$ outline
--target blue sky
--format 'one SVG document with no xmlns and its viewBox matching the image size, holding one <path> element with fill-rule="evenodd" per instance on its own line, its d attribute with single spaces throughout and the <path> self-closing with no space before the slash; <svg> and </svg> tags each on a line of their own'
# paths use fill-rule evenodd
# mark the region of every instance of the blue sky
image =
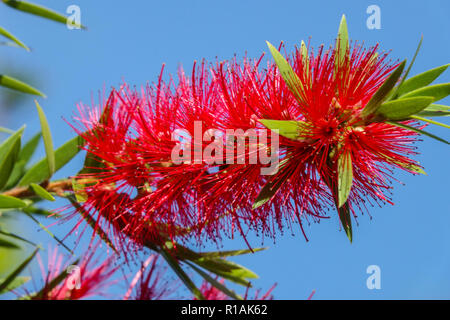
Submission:
<svg viewBox="0 0 450 320">
<path fill-rule="evenodd" d="M 180 64 L 189 70 L 194 60 L 230 59 L 235 54 L 256 57 L 266 50 L 265 39 L 275 44 L 283 40 L 291 48 L 310 37 L 313 47 L 334 42 L 341 14 L 346 14 L 351 38 L 372 45 L 378 42 L 383 50 L 391 50 L 392 59 L 411 59 L 421 35 L 425 35 L 423 45 L 412 71 L 412 75 L 450 62 L 450 2 L 445 0 L 413 1 L 241 1 L 171 1 L 41 0 L 40 3 L 63 13 L 71 3 L 81 7 L 82 23 L 88 26 L 88 31 L 69 30 L 64 26 L 0 6 L 1 23 L 32 48 L 31 53 L 15 48 L 1 47 L 0 70 L 28 70 L 34 76 L 36 86 L 47 94 L 48 99 L 40 99 L 52 128 L 55 144 L 59 146 L 75 134 L 62 118 L 71 119 L 78 102 L 90 103 L 92 94 L 96 99 L 99 90 L 120 85 L 124 80 L 133 85 L 140 86 L 157 79 L 162 63 L 166 63 L 166 72 L 175 73 Z M 307 243 L 299 231 L 292 237 L 289 232 L 263 244 L 271 249 L 254 255 L 235 259 L 260 275 L 255 287 L 268 288 L 276 281 L 275 297 L 279 299 L 305 299 L 315 289 L 315 299 L 450 299 L 450 213 L 448 182 L 449 177 L 448 161 L 450 154 L 448 146 L 426 138 L 419 145 L 421 154 L 417 158 L 425 168 L 428 176 L 412 176 L 398 172 L 397 177 L 407 185 L 394 184 L 394 205 L 371 209 L 372 219 L 367 214 L 358 218 L 359 226 L 354 227 L 354 241 L 350 245 L 335 216 L 305 228 L 310 239 Z M 1 115 L 0 124 L 15 129 L 26 122 L 28 138 L 40 129 L 32 97 L 24 97 L 17 108 Z M 366 8 L 374 3 L 381 8 L 381 30 L 369 30 L 366 26 Z M 368 265 L 378 265 L 381 269 L 381 290 L 369 290 L 366 286 Z M 35 232 L 36 226 L 22 220 L 16 227 L 28 229 L 44 245 L 48 240 L 45 234 Z M 56 176 L 63 177 L 81 167 L 83 158 L 79 157 Z M 224 241 L 224 249 L 243 248 L 246 244 L 240 238 Z M 448 131 L 432 126 L 431 131 L 448 139 Z M 66 227 L 54 227 L 53 231 L 63 237 Z M 450 70 L 440 78 L 440 82 L 450 82 Z M 252 246 L 259 246 L 262 240 L 250 236 Z M 442 104 L 450 104 L 448 97 Z M 41 145 L 40 157 L 44 152 Z"/>
</svg>

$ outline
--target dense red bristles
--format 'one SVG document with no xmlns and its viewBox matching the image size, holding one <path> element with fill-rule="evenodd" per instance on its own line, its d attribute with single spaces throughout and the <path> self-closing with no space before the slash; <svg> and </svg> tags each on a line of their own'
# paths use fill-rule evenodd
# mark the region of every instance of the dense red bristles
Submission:
<svg viewBox="0 0 450 320">
<path fill-rule="evenodd" d="M 208 239 L 219 242 L 222 235 L 232 235 L 237 231 L 244 235 L 250 229 L 271 237 L 278 231 L 309 218 L 315 221 L 325 216 L 325 209 L 333 207 L 337 195 L 332 192 L 337 182 L 337 158 L 344 152 L 350 153 L 354 174 L 353 187 L 348 200 L 352 211 L 365 210 L 364 202 L 392 203 L 387 195 L 391 188 L 391 171 L 394 167 L 406 170 L 417 163 L 409 158 L 414 153 L 415 133 L 384 123 L 362 123 L 360 114 L 363 108 L 396 65 L 387 63 L 387 54 L 377 54 L 377 46 L 366 50 L 358 44 L 349 50 L 341 63 L 336 63 L 336 52 L 332 49 L 326 50 L 322 47 L 315 53 L 310 49 L 307 61 L 298 48 L 288 59 L 303 85 L 301 99 L 296 99 L 286 85 L 275 64 L 269 62 L 263 69 L 261 60 L 242 59 L 212 64 L 195 63 L 190 77 L 180 68 L 177 80 L 164 81 L 161 74 L 156 84 L 145 88 L 139 93 L 125 86 L 113 91 L 100 109 L 87 109 L 81 106 L 77 131 L 86 141 L 85 149 L 102 163 L 102 167 L 80 174 L 78 178 L 96 182 L 86 187 L 88 199 L 83 208 L 93 212 L 99 227 L 124 236 L 141 245 L 146 242 L 196 240 Z M 201 137 L 210 129 L 252 130 L 259 139 L 264 128 L 258 119 L 303 121 L 306 129 L 296 141 L 280 136 L 279 159 L 281 163 L 278 172 L 271 176 L 261 175 L 261 169 L 268 166 L 258 163 L 249 165 L 252 143 L 245 142 L 245 164 L 235 164 L 239 157 L 233 156 L 234 164 L 218 164 L 192 160 L 174 164 L 172 153 L 178 142 L 190 140 L 186 136 L 195 137 L 197 124 L 201 123 Z M 254 210 L 252 205 L 267 181 L 278 182 L 281 186 L 271 201 Z M 190 151 L 193 157 L 197 148 L 204 152 L 212 141 L 203 141 L 178 151 L 184 156 Z M 266 152 L 274 142 L 269 134 Z M 216 137 L 214 141 L 225 146 L 226 141 Z M 225 161 L 225 155 L 214 155 Z M 177 130 L 183 133 L 174 136 Z"/>
</svg>

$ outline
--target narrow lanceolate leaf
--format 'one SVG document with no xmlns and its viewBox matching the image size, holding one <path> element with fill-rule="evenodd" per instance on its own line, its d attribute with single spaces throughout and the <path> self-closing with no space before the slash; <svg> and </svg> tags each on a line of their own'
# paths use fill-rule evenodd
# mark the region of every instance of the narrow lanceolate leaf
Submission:
<svg viewBox="0 0 450 320">
<path fill-rule="evenodd" d="M 243 300 L 241 296 L 237 295 L 234 291 L 229 289 L 223 284 L 212 277 L 210 275 L 194 265 L 192 263 L 186 262 L 189 266 L 193 269 L 208 282 L 214 287 L 233 299 L 239 300 Z"/>
<path fill-rule="evenodd" d="M 259 119 L 259 122 L 263 124 L 267 128 L 273 130 L 278 130 L 278 134 L 292 140 L 296 140 L 300 139 L 302 135 L 306 130 L 306 123 L 302 121 L 286 120 L 277 120 L 263 119 Z"/>
<path fill-rule="evenodd" d="M 46 97 L 43 93 L 31 86 L 19 80 L 9 76 L 5 75 L 0 75 L 0 85 L 11 89 L 25 93 L 30 94 L 41 96 L 45 98 Z"/>
<path fill-rule="evenodd" d="M 409 98 L 403 98 L 386 102 L 379 107 L 376 112 L 377 118 L 381 120 L 389 119 L 390 120 L 404 120 L 408 118 L 408 117 L 421 111 L 431 104 L 435 98 L 432 97 L 413 97 Z"/>
<path fill-rule="evenodd" d="M 0 291 L 0 294 L 3 294 L 9 292 L 18 288 L 27 282 L 32 278 L 30 277 L 22 276 L 18 276 L 2 291 Z M 4 279 L 0 279 L 0 283 L 2 283 L 6 280 Z"/>
<path fill-rule="evenodd" d="M 51 20 L 61 23 L 66 24 L 69 18 L 59 13 L 45 7 L 28 2 L 24 1 L 10 0 L 2 0 L 5 4 L 15 9 L 32 14 L 38 16 Z M 73 24 L 78 27 L 85 28 L 84 26 Z"/>
<path fill-rule="evenodd" d="M 30 51 L 28 47 L 21 41 L 8 31 L 5 29 L 1 27 L 0 28 L 0 35 L 2 35 L 11 40 L 19 46 L 23 48 L 28 51 Z"/>
<path fill-rule="evenodd" d="M 161 254 L 168 264 L 182 281 L 189 290 L 193 293 L 196 298 L 200 300 L 204 300 L 205 299 L 201 292 L 195 285 L 191 279 L 189 277 L 184 271 L 176 260 L 169 253 L 164 250 L 161 250 L 160 253 Z"/>
<path fill-rule="evenodd" d="M 202 261 L 193 261 L 191 262 L 195 263 L 205 269 L 223 278 L 231 281 L 235 283 L 244 286 L 248 287 L 247 286 L 251 287 L 251 282 L 247 279 L 244 277 L 239 276 L 233 273 L 232 271 L 228 270 L 223 270 L 223 267 L 221 266 L 218 267 L 214 262 L 216 260 L 204 260 L 206 261 L 200 260 Z"/>
<path fill-rule="evenodd" d="M 12 172 L 20 151 L 21 143 L 21 137 L 23 133 L 24 127 L 23 127 L 6 139 L 0 146 L 0 190 L 6 185 Z"/>
<path fill-rule="evenodd" d="M 36 248 L 31 255 L 10 274 L 8 276 L 5 280 L 0 283 L 0 292 L 2 292 L 10 286 L 24 269 L 25 269 L 35 256 L 40 248 Z"/>
<path fill-rule="evenodd" d="M 41 135 L 40 132 L 27 142 L 21 150 L 16 161 L 12 172 L 5 187 L 6 191 L 10 189 L 17 185 L 18 182 L 21 178 L 25 172 L 25 168 L 36 149 L 38 145 Z"/>
<path fill-rule="evenodd" d="M 84 143 L 84 141 L 81 137 L 77 136 L 67 142 L 55 151 L 55 171 L 59 170 L 73 158 L 77 155 Z M 39 183 L 49 178 L 50 176 L 49 170 L 46 157 L 37 163 L 29 169 L 19 182 L 18 186 L 26 186 L 32 183 Z"/>
<path fill-rule="evenodd" d="M 12 130 L 4 127 L 0 127 L 0 132 L 6 133 L 9 134 L 13 134 L 16 132 Z"/>
<path fill-rule="evenodd" d="M 19 246 L 16 244 L 7 240 L 0 238 L 0 248 L 15 249 L 21 249 L 20 246 Z"/>
<path fill-rule="evenodd" d="M 450 83 L 446 83 L 442 84 L 438 84 L 420 88 L 415 90 L 411 91 L 401 97 L 404 98 L 422 96 L 430 96 L 434 98 L 433 102 L 440 100 L 450 95 Z"/>
<path fill-rule="evenodd" d="M 386 121 L 386 123 L 405 129 L 421 134 L 422 134 L 434 139 L 447 144 L 450 144 L 450 142 L 446 141 L 446 140 L 439 137 L 435 135 L 417 128 L 404 124 L 398 122 L 390 121 Z"/>
<path fill-rule="evenodd" d="M 336 40 L 336 55 L 335 60 L 336 66 L 338 66 L 345 62 L 345 60 L 349 46 L 349 40 L 348 29 L 346 20 L 345 15 L 343 15 L 340 22 L 337 39 Z"/>
<path fill-rule="evenodd" d="M 214 273 L 222 275 L 225 274 L 238 278 L 243 279 L 255 279 L 259 277 L 256 274 L 250 270 L 238 264 L 228 260 L 220 258 L 216 259 L 211 259 L 201 258 L 191 262 L 193 262 L 202 267 Z"/>
<path fill-rule="evenodd" d="M 445 128 L 450 129 L 450 126 L 446 124 L 429 119 L 414 115 L 410 117 L 411 118 L 422 121 L 437 125 Z"/>
<path fill-rule="evenodd" d="M 97 224 L 96 225 L 96 221 L 89 213 L 89 212 L 84 209 L 72 196 L 67 197 L 67 198 L 80 214 L 86 221 L 89 224 L 96 234 L 98 234 L 101 239 L 111 248 L 112 248 L 115 253 L 118 253 L 118 251 L 113 244 L 106 232 Z"/>
<path fill-rule="evenodd" d="M 259 193 L 254 203 L 253 204 L 252 209 L 256 209 L 260 207 L 272 199 L 272 198 L 278 191 L 282 185 L 284 180 L 280 179 L 276 179 L 274 180 L 269 180 L 264 186 Z"/>
<path fill-rule="evenodd" d="M 413 65 L 420 50 L 423 40 L 423 35 L 422 35 L 413 57 L 400 83 L 395 89 L 392 95 L 392 98 L 395 99 L 398 97 L 398 91 L 403 85 L 408 76 L 411 69 Z"/>
<path fill-rule="evenodd" d="M 22 208 L 27 206 L 27 203 L 23 201 L 22 200 L 11 196 L 3 195 L 0 194 L 0 209 L 5 209 Z"/>
<path fill-rule="evenodd" d="M 424 110 L 417 114 L 418 116 L 429 117 L 431 117 L 450 116 L 450 106 L 436 104 L 432 104 L 425 108 Z"/>
<path fill-rule="evenodd" d="M 383 155 L 383 156 L 389 163 L 397 165 L 402 167 L 408 170 L 419 174 L 423 174 L 426 175 L 426 173 L 423 168 L 418 165 L 410 163 L 408 164 L 406 164 L 391 157 L 386 155 Z"/>
<path fill-rule="evenodd" d="M 303 63 L 309 63 L 308 51 L 306 45 L 302 39 L 301 44 L 301 48 L 300 48 L 303 61 L 305 62 Z"/>
<path fill-rule="evenodd" d="M 30 186 L 36 194 L 37 195 L 42 198 L 46 200 L 53 201 L 55 201 L 55 198 L 42 187 L 40 185 L 33 183 L 31 183 Z"/>
<path fill-rule="evenodd" d="M 299 102 L 303 102 L 302 94 L 303 90 L 303 86 L 299 78 L 287 61 L 283 56 L 273 45 L 266 41 L 266 42 L 273 57 L 280 73 L 287 85 L 290 90 L 294 95 L 294 96 Z"/>
<path fill-rule="evenodd" d="M 353 178 L 352 161 L 350 152 L 343 152 L 338 159 L 338 208 L 342 207 L 346 203 L 351 190 Z"/>
<path fill-rule="evenodd" d="M 399 88 L 397 92 L 397 96 L 401 96 L 411 91 L 427 86 L 433 82 L 437 78 L 450 66 L 450 63 L 427 71 L 405 80 L 403 84 Z"/>
<path fill-rule="evenodd" d="M 11 238 L 19 240 L 34 246 L 38 246 L 33 242 L 16 234 L 0 229 L 0 234 Z"/>
<path fill-rule="evenodd" d="M 362 117 L 366 118 L 372 115 L 376 112 L 378 108 L 383 102 L 394 87 L 401 75 L 406 63 L 406 59 L 394 70 L 380 87 L 374 94 L 364 108 L 362 112 Z M 427 96 L 425 93 L 420 96 Z"/>
<path fill-rule="evenodd" d="M 273 198 L 273 197 L 278 191 L 283 184 L 285 180 L 286 179 L 282 178 L 274 176 L 273 178 L 266 183 L 259 193 L 254 203 L 252 208 L 255 209 L 260 207 Z M 278 170 L 288 162 L 289 158 L 286 158 L 279 162 L 278 166 Z"/>
<path fill-rule="evenodd" d="M 24 145 L 19 154 L 18 160 L 22 160 L 26 162 L 27 164 L 29 160 L 30 160 L 34 153 L 35 152 L 40 140 L 42 134 L 40 132 L 35 135 Z"/>
<path fill-rule="evenodd" d="M 262 251 L 268 249 L 263 247 L 261 248 L 255 248 L 251 250 L 250 249 L 236 250 L 225 251 L 209 252 L 199 253 L 200 256 L 210 259 L 220 258 L 234 256 L 253 253 L 260 251 Z"/>
<path fill-rule="evenodd" d="M 45 115 L 44 112 L 37 101 L 35 99 L 36 108 L 37 108 L 41 126 L 42 130 L 42 134 L 44 142 L 47 159 L 48 168 L 50 176 L 50 177 L 54 174 L 55 170 L 55 154 L 53 146 L 53 141 L 51 135 L 50 129 Z"/>
<path fill-rule="evenodd" d="M 32 220 L 43 230 L 51 237 L 62 246 L 70 253 L 73 254 L 73 250 L 72 250 L 61 240 L 57 237 L 46 227 L 28 212 L 28 210 L 24 209 L 26 210 L 21 210 Z"/>
<path fill-rule="evenodd" d="M 350 209 L 348 203 L 345 203 L 342 207 L 338 208 L 338 212 L 340 220 L 341 223 L 343 227 L 350 242 L 351 244 L 352 242 L 352 233 L 351 214 Z"/>
</svg>

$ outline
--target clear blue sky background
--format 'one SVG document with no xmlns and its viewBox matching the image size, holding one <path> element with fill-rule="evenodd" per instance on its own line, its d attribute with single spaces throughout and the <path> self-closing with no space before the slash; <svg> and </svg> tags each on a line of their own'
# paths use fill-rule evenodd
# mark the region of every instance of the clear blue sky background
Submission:
<svg viewBox="0 0 450 320">
<path fill-rule="evenodd" d="M 172 1 L 40 0 L 42 4 L 63 12 L 72 4 L 80 5 L 83 24 L 88 25 L 89 31 L 69 30 L 64 26 L 0 6 L 0 24 L 12 31 L 34 50 L 30 53 L 15 48 L 1 47 L 1 70 L 30 70 L 39 81 L 33 82 L 49 96 L 39 100 L 50 120 L 56 147 L 74 135 L 62 118 L 70 119 L 80 101 L 87 103 L 104 87 L 118 86 L 124 80 L 137 87 L 157 79 L 162 63 L 166 63 L 166 71 L 174 74 L 180 63 L 189 70 L 194 59 L 230 59 L 235 53 L 241 57 L 246 51 L 253 58 L 267 51 L 265 40 L 275 43 L 285 40 L 289 48 L 312 36 L 312 46 L 327 45 L 334 41 L 341 14 L 346 13 L 351 38 L 372 45 L 379 42 L 382 49 L 391 50 L 392 59 L 412 58 L 421 34 L 425 36 L 422 49 L 412 70 L 415 74 L 450 62 L 450 4 L 447 0 L 409 1 L 248 1 L 194 1 Z M 395 206 L 371 209 L 372 219 L 366 215 L 360 216 L 354 230 L 354 242 L 350 245 L 336 217 L 305 227 L 311 241 L 307 242 L 297 229 L 294 237 L 288 232 L 274 242 L 266 241 L 270 249 L 256 255 L 234 259 L 260 274 L 255 287 L 268 288 L 275 282 L 279 283 L 273 294 L 279 299 L 304 299 L 315 289 L 315 299 L 450 299 L 450 224 L 448 146 L 426 138 L 419 145 L 422 154 L 417 159 L 425 166 L 428 176 L 397 175 L 407 186 L 396 184 L 394 191 Z M 28 125 L 26 138 L 38 131 L 39 125 L 32 97 L 26 97 L 19 108 L 2 115 L 1 124 L 15 129 L 24 123 Z M 381 30 L 366 29 L 366 7 L 375 3 L 381 7 Z M 373 264 L 381 267 L 381 290 L 369 290 L 366 286 L 366 268 Z M 43 232 L 35 233 L 36 226 L 23 220 L 15 228 L 24 228 L 35 234 L 39 242 L 45 243 L 49 240 Z M 58 174 L 59 178 L 71 173 L 81 166 L 82 158 L 78 158 Z M 224 247 L 229 249 L 246 247 L 242 240 L 224 240 Z M 448 138 L 448 131 L 432 126 L 432 132 Z M 53 231 L 63 237 L 66 227 L 54 227 Z M 441 82 L 450 82 L 450 70 L 441 77 Z M 252 246 L 260 246 L 260 240 L 250 236 Z M 41 144 L 40 157 L 44 153 Z"/>
</svg>

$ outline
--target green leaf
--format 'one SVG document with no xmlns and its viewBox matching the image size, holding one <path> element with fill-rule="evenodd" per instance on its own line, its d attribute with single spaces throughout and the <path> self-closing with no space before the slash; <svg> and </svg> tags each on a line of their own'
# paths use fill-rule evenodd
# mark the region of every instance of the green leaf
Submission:
<svg viewBox="0 0 450 320">
<path fill-rule="evenodd" d="M 404 168 L 408 170 L 412 171 L 416 173 L 426 175 L 426 171 L 425 173 L 424 169 L 417 165 L 411 164 L 407 164 L 409 165 L 403 165 Z"/>
<path fill-rule="evenodd" d="M 297 75 L 287 61 L 275 47 L 267 41 L 266 42 L 273 57 L 280 73 L 286 84 L 290 90 L 294 95 L 294 96 L 299 102 L 303 102 L 302 94 L 303 90 L 303 86 L 300 80 Z"/>
<path fill-rule="evenodd" d="M 224 293 L 228 296 L 234 299 L 239 300 L 243 300 L 241 296 L 237 295 L 234 291 L 227 288 L 226 286 L 210 276 L 210 275 L 198 268 L 194 265 L 192 263 L 186 262 L 189 266 L 193 269 L 208 282 L 214 287 Z"/>
<path fill-rule="evenodd" d="M 8 190 L 13 187 L 17 185 L 18 182 L 25 172 L 25 168 L 36 149 L 38 145 L 41 135 L 40 133 L 39 133 L 29 140 L 21 150 L 18 156 L 18 158 L 15 164 L 12 172 L 7 183 L 5 188 Z"/>
<path fill-rule="evenodd" d="M 22 211 L 27 213 L 41 216 L 50 217 L 60 217 L 60 215 L 56 213 L 48 211 L 44 209 L 34 207 L 30 206 L 26 206 L 28 207 L 22 209 Z"/>
<path fill-rule="evenodd" d="M 191 261 L 196 264 L 221 277 L 243 286 L 251 286 L 251 283 L 247 280 L 245 276 L 243 276 L 237 272 L 240 269 L 232 270 L 229 266 L 225 266 L 221 265 L 221 261 L 216 261 L 220 259 L 214 260 L 199 260 Z M 223 258 L 219 260 L 224 260 Z"/>
<path fill-rule="evenodd" d="M 432 104 L 416 115 L 427 117 L 429 117 L 450 116 L 450 106 L 436 104 Z"/>
<path fill-rule="evenodd" d="M 276 179 L 275 181 L 273 180 L 269 180 L 264 186 L 259 193 L 253 204 L 252 209 L 256 209 L 260 207 L 273 198 L 278 191 L 282 185 L 284 181 L 283 179 Z"/>
<path fill-rule="evenodd" d="M 417 133 L 422 134 L 439 141 L 448 144 L 450 144 L 449 142 L 435 135 L 417 128 L 404 124 L 396 122 L 390 121 L 386 121 L 386 123 L 405 129 L 416 132 Z"/>
<path fill-rule="evenodd" d="M 336 67 L 344 63 L 345 61 L 345 57 L 346 57 L 349 46 L 349 40 L 348 29 L 346 20 L 345 15 L 342 15 L 342 16 L 339 27 L 338 34 L 336 41 L 336 55 L 335 59 Z"/>
<path fill-rule="evenodd" d="M 16 132 L 12 130 L 4 127 L 0 127 L 0 132 L 6 133 L 9 134 L 13 134 Z"/>
<path fill-rule="evenodd" d="M 19 246 L 16 244 L 7 240 L 0 238 L 0 247 L 11 249 L 21 249 L 20 246 Z"/>
<path fill-rule="evenodd" d="M 51 237 L 62 246 L 70 253 L 73 254 L 73 252 L 69 247 L 64 244 L 64 242 L 57 237 L 46 227 L 34 217 L 32 215 L 28 210 L 24 209 L 23 212 L 32 220 L 43 230 Z"/>
<path fill-rule="evenodd" d="M 34 183 L 31 183 L 30 186 L 37 195 L 42 198 L 46 200 L 53 201 L 55 201 L 55 198 L 43 188 L 39 185 Z"/>
<path fill-rule="evenodd" d="M 225 273 L 238 278 L 245 279 L 255 279 L 259 277 L 256 274 L 250 270 L 238 264 L 228 260 L 220 258 L 214 259 L 201 258 L 191 262 L 193 262 L 202 267 L 214 273 L 221 272 L 222 274 Z"/>
<path fill-rule="evenodd" d="M 10 196 L 0 194 L 0 207 L 1 209 L 12 208 L 22 208 L 28 206 L 26 205 L 28 204 L 20 199 Z"/>
<path fill-rule="evenodd" d="M 346 202 L 350 193 L 352 185 L 353 178 L 352 161 L 350 152 L 343 152 L 338 159 L 338 207 L 341 208 Z"/>
<path fill-rule="evenodd" d="M 411 91 L 427 86 L 435 80 L 440 75 L 447 69 L 450 64 L 447 64 L 427 71 L 410 78 L 405 81 L 399 88 L 397 92 L 397 96 L 401 96 Z"/>
<path fill-rule="evenodd" d="M 51 135 L 50 129 L 45 115 L 44 112 L 37 101 L 35 100 L 36 107 L 38 111 L 39 118 L 42 130 L 42 134 L 44 142 L 45 150 L 46 151 L 48 167 L 50 176 L 49 178 L 54 174 L 55 170 L 55 153 L 53 147 L 53 141 Z"/>
<path fill-rule="evenodd" d="M 345 203 L 343 206 L 337 209 L 341 223 L 343 227 L 350 242 L 351 244 L 352 242 L 352 229 L 351 218 L 350 209 L 348 203 Z"/>
<path fill-rule="evenodd" d="M 273 177 L 272 179 L 268 181 L 260 191 L 251 209 L 255 209 L 260 207 L 273 198 L 273 197 L 278 191 L 285 181 L 287 179 L 284 177 Z M 289 158 L 286 158 L 279 162 L 278 166 L 278 170 L 288 162 Z"/>
<path fill-rule="evenodd" d="M 405 59 L 389 76 L 374 94 L 364 108 L 362 114 L 363 118 L 367 118 L 372 115 L 376 112 L 378 108 L 383 102 L 394 87 L 401 75 L 406 63 Z M 425 93 L 420 96 L 427 96 Z"/>
<path fill-rule="evenodd" d="M 51 20 L 61 23 L 66 24 L 69 22 L 67 17 L 59 13 L 45 7 L 24 1 L 10 0 L 2 0 L 5 4 L 15 9 L 28 13 L 45 18 Z M 84 25 L 72 24 L 75 26 L 85 29 Z"/>
<path fill-rule="evenodd" d="M 118 250 L 115 247 L 107 234 L 100 226 L 96 224 L 96 220 L 73 198 L 73 196 L 66 197 L 91 227 L 100 237 L 108 246 L 112 248 L 114 252 L 118 254 Z"/>
<path fill-rule="evenodd" d="M 422 121 L 437 125 L 445 128 L 450 129 L 450 126 L 443 123 L 438 122 L 430 119 L 422 118 L 423 117 L 413 115 L 413 116 L 409 117 L 411 118 Z"/>
<path fill-rule="evenodd" d="M 268 248 L 263 247 L 261 248 L 255 248 L 251 250 L 250 249 L 234 250 L 225 251 L 209 252 L 199 253 L 199 255 L 208 259 L 213 259 L 227 257 L 241 255 L 245 254 L 254 253 L 260 251 L 266 250 Z"/>
<path fill-rule="evenodd" d="M 28 141 L 23 147 L 19 154 L 18 160 L 24 160 L 27 164 L 29 160 L 30 160 L 38 146 L 42 134 L 39 132 Z"/>
<path fill-rule="evenodd" d="M 74 178 L 73 180 L 72 178 L 72 188 L 75 196 L 78 203 L 82 203 L 87 201 L 88 196 L 85 190 L 85 186 L 87 185 L 78 182 L 78 180 Z"/>
<path fill-rule="evenodd" d="M 382 120 L 388 119 L 391 120 L 404 120 L 408 118 L 408 117 L 421 111 L 431 104 L 435 98 L 432 97 L 414 97 L 410 98 L 403 98 L 386 102 L 384 103 L 377 109 L 376 114 Z"/>
<path fill-rule="evenodd" d="M 0 229 L 0 234 L 5 236 L 9 237 L 25 242 L 34 246 L 38 246 L 35 243 L 27 239 L 15 234 Z"/>
<path fill-rule="evenodd" d="M 0 146 L 0 191 L 6 185 L 11 174 L 13 170 L 15 164 L 20 151 L 21 141 L 21 137 L 23 133 L 25 127 L 23 127 L 6 139 Z"/>
<path fill-rule="evenodd" d="M 10 286 L 24 269 L 25 269 L 35 256 L 40 248 L 36 248 L 31 255 L 10 274 L 8 276 L 5 280 L 0 283 L 0 292 L 2 292 L 8 288 L 10 287 Z"/>
<path fill-rule="evenodd" d="M 302 132 L 306 131 L 306 123 L 302 121 L 286 120 L 277 120 L 263 119 L 259 119 L 259 122 L 263 124 L 267 128 L 271 130 L 278 130 L 278 134 L 292 140 L 299 140 Z"/>
<path fill-rule="evenodd" d="M 402 98 L 422 96 L 429 96 L 434 98 L 433 102 L 440 100 L 450 95 L 450 83 L 446 83 L 442 84 L 438 84 L 420 88 L 409 92 L 406 94 L 402 96 Z"/>
<path fill-rule="evenodd" d="M 423 40 L 423 35 L 422 35 L 413 57 L 399 85 L 395 88 L 394 92 L 391 97 L 393 98 L 391 99 L 396 99 L 398 96 L 398 92 L 401 88 L 406 80 L 413 65 L 420 50 Z"/>
<path fill-rule="evenodd" d="M 168 252 L 163 249 L 159 252 L 164 258 L 169 265 L 189 290 L 193 293 L 196 298 L 200 300 L 204 300 L 205 299 L 202 293 L 201 292 L 195 285 L 189 277 L 184 271 L 179 264 Z"/>
<path fill-rule="evenodd" d="M 9 292 L 18 288 L 27 282 L 32 278 L 30 277 L 22 276 L 18 276 L 2 291 L 0 291 L 0 295 Z M 4 282 L 6 280 L 4 279 L 0 279 L 0 283 Z"/>
<path fill-rule="evenodd" d="M 84 143 L 84 141 L 81 137 L 77 136 L 67 142 L 55 151 L 55 171 L 59 170 L 73 158 L 77 155 Z M 19 182 L 19 186 L 26 186 L 32 183 L 39 183 L 49 178 L 50 176 L 46 157 L 30 168 L 26 174 L 22 178 Z"/>
<path fill-rule="evenodd" d="M 23 48 L 28 51 L 30 51 L 30 50 L 25 44 L 4 28 L 0 27 L 0 35 L 2 35 L 9 39 L 13 41 L 19 46 Z"/>
<path fill-rule="evenodd" d="M 43 93 L 31 86 L 19 80 L 9 76 L 5 75 L 0 75 L 0 85 L 11 89 L 25 93 L 41 96 L 45 98 L 46 97 Z"/>
</svg>

